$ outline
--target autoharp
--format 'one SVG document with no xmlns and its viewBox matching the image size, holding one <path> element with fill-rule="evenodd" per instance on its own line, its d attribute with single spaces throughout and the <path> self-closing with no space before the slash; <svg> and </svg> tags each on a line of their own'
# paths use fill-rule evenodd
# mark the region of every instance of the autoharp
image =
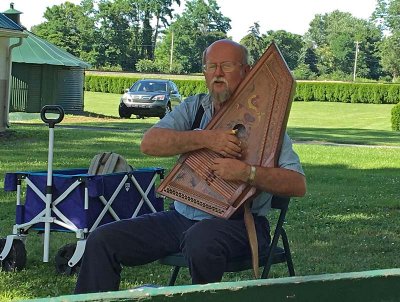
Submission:
<svg viewBox="0 0 400 302">
<path fill-rule="evenodd" d="M 295 81 L 276 45 L 272 43 L 251 70 L 230 98 L 212 119 L 205 129 L 216 129 L 237 130 L 236 135 L 240 139 L 243 152 L 241 160 L 251 165 L 256 165 L 266 167 L 273 167 L 277 165 L 284 133 L 285 131 L 295 87 Z M 222 156 L 208 149 L 202 149 L 182 155 L 171 171 L 158 188 L 158 193 L 199 209 L 218 217 L 228 218 L 245 202 L 251 198 L 257 193 L 255 187 L 242 182 L 226 181 L 215 175 L 210 168 L 214 158 Z"/>
</svg>

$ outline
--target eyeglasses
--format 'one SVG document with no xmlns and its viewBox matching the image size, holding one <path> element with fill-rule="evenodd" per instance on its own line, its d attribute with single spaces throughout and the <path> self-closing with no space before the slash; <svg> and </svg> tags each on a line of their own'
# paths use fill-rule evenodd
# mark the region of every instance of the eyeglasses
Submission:
<svg viewBox="0 0 400 302">
<path fill-rule="evenodd" d="M 235 62 L 227 61 L 217 64 L 219 63 L 207 63 L 203 65 L 203 71 L 207 73 L 214 73 L 219 65 L 221 69 L 222 69 L 222 71 L 227 73 L 232 72 L 233 72 L 236 66 L 243 66 L 243 64 Z"/>
</svg>

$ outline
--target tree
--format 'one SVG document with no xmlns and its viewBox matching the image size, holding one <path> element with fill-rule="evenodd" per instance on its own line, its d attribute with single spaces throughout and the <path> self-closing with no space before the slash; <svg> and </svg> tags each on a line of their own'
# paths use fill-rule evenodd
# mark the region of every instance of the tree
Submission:
<svg viewBox="0 0 400 302">
<path fill-rule="evenodd" d="M 251 26 L 248 32 L 249 32 L 246 36 L 241 39 L 240 44 L 241 44 L 247 48 L 249 53 L 249 61 L 250 65 L 254 65 L 261 56 L 265 50 L 267 46 L 263 35 L 260 34 L 260 27 L 259 23 L 255 22 L 253 26 Z"/>
<path fill-rule="evenodd" d="M 292 70 L 296 68 L 300 57 L 301 51 L 304 45 L 302 38 L 302 36 L 295 34 L 282 30 L 275 31 L 269 30 L 264 38 L 265 44 L 266 45 L 270 44 L 271 42 L 275 42 L 279 48 L 289 68 Z"/>
<path fill-rule="evenodd" d="M 96 35 L 94 29 L 95 20 L 90 15 L 93 9 L 93 2 L 85 0 L 79 5 L 75 5 L 69 2 L 66 2 L 60 5 L 56 5 L 47 8 L 44 14 L 46 21 L 32 28 L 32 32 L 42 38 L 72 54 L 83 59 L 92 64 L 96 63 L 96 56 L 93 52 L 93 47 L 96 43 Z"/>
<path fill-rule="evenodd" d="M 48 8 L 44 14 L 45 22 L 33 28 L 33 32 L 52 43 L 89 62 L 95 67 L 108 66 L 114 66 L 124 69 L 134 69 L 137 61 L 141 59 L 154 59 L 154 47 L 160 28 L 168 26 L 168 20 L 172 18 L 173 9 L 171 7 L 173 3 L 180 4 L 180 0 L 83 0 L 79 6 L 68 2 Z"/>
<path fill-rule="evenodd" d="M 358 76 L 373 78 L 377 78 L 379 69 L 380 69 L 378 56 L 376 50 L 378 44 L 382 37 L 382 34 L 378 27 L 370 21 L 355 18 L 349 13 L 345 13 L 337 10 L 323 15 L 317 14 L 311 22 L 310 27 L 304 37 L 306 44 L 312 44 L 318 59 L 318 69 L 320 74 L 324 75 L 331 74 L 335 74 L 342 78 L 345 75 L 350 76 L 353 71 L 353 67 L 355 62 L 356 42 L 360 45 L 357 63 Z"/>
<path fill-rule="evenodd" d="M 177 20 L 166 30 L 164 38 L 159 44 L 156 51 L 156 61 L 161 62 L 169 62 L 171 51 L 172 37 L 174 37 L 173 61 L 181 64 L 183 72 L 190 73 L 201 72 L 202 68 L 202 52 L 208 45 L 217 40 L 227 37 L 227 32 L 230 28 L 230 19 L 223 16 L 217 3 L 216 0 L 209 0 L 208 3 L 204 0 L 194 0 L 186 2 L 186 6 L 181 16 L 177 16 Z"/>
<path fill-rule="evenodd" d="M 382 54 L 381 63 L 383 67 L 387 72 L 391 74 L 393 81 L 395 81 L 400 75 L 400 34 L 396 32 L 396 33 L 389 36 L 385 38 L 380 46 L 380 50 Z"/>
<path fill-rule="evenodd" d="M 377 5 L 370 19 L 375 22 L 379 26 L 382 31 L 388 31 L 392 33 L 400 30 L 400 0 L 377 0 Z"/>
<path fill-rule="evenodd" d="M 379 53 L 381 58 L 380 62 L 384 70 L 390 74 L 394 80 L 399 77 L 400 67 L 400 48 L 399 44 L 400 40 L 400 0 L 378 0 L 376 8 L 371 18 L 379 27 L 387 33 L 386 37 L 383 40 L 379 47 Z"/>
</svg>

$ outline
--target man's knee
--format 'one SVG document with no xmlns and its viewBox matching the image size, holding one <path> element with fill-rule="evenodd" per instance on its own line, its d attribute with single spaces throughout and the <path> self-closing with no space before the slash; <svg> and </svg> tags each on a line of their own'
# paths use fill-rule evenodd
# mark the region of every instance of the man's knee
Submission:
<svg viewBox="0 0 400 302">
<path fill-rule="evenodd" d="M 215 235 L 211 230 L 215 228 L 211 219 L 197 224 L 187 230 L 184 234 L 183 240 L 181 244 L 181 248 L 186 257 L 193 258 L 206 258 L 211 255 L 220 254 L 221 248 Z"/>
<path fill-rule="evenodd" d="M 101 227 L 94 230 L 94 231 L 90 233 L 86 241 L 85 249 L 85 253 L 87 252 L 91 252 L 95 253 L 99 251 L 99 248 L 100 250 L 105 243 L 106 245 L 108 241 L 107 238 L 107 230 L 105 227 Z"/>
</svg>

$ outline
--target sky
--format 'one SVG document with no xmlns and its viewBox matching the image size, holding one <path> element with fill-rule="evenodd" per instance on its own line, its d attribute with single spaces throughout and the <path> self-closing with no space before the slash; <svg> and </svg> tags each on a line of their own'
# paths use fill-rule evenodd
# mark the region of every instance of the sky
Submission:
<svg viewBox="0 0 400 302">
<path fill-rule="evenodd" d="M 368 19 L 375 9 L 377 0 L 273 0 L 247 0 L 243 1 L 233 0 L 217 0 L 221 13 L 225 16 L 231 19 L 231 30 L 227 33 L 237 42 L 248 33 L 249 29 L 256 22 L 260 23 L 260 33 L 265 33 L 269 30 L 285 30 L 292 33 L 303 35 L 309 29 L 309 24 L 316 14 L 323 14 L 338 10 L 344 12 L 349 12 L 355 17 L 364 19 Z M 22 12 L 21 19 L 21 23 L 29 29 L 34 25 L 36 25 L 44 21 L 42 17 L 46 7 L 63 3 L 66 0 L 0 0 L 0 12 L 7 10 L 10 6 L 10 2 L 14 2 L 14 8 Z M 180 13 L 183 9 L 185 0 L 181 0 L 182 4 L 176 11 Z M 68 0 L 78 5 L 81 0 Z"/>
</svg>

